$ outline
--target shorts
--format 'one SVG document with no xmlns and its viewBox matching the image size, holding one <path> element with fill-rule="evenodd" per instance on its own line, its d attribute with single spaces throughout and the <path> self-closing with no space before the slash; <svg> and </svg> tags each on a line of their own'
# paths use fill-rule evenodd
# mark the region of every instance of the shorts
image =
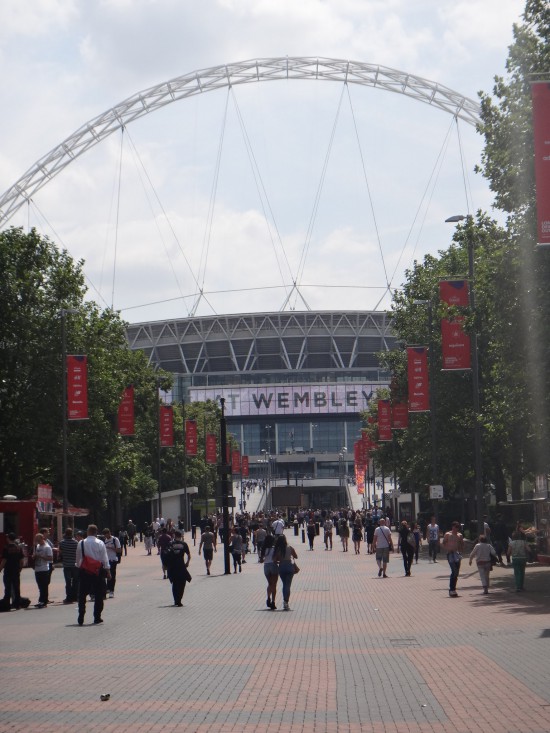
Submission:
<svg viewBox="0 0 550 733">
<path fill-rule="evenodd" d="M 376 551 L 376 560 L 380 560 L 386 563 L 390 562 L 389 561 L 389 547 L 384 547 L 382 548 L 377 548 Z"/>
<path fill-rule="evenodd" d="M 213 549 L 211 548 L 212 549 L 203 548 L 203 556 L 205 560 L 212 560 L 213 558 Z"/>
<path fill-rule="evenodd" d="M 278 575 L 278 568 L 277 564 L 273 562 L 268 562 L 270 563 L 264 563 L 264 575 L 265 575 L 267 579 L 269 576 Z"/>
</svg>

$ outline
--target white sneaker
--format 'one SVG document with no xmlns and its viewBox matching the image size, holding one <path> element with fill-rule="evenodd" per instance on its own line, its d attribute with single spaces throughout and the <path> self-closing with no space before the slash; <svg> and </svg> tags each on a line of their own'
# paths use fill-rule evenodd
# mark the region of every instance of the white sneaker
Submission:
<svg viewBox="0 0 550 733">
<path fill-rule="evenodd" d="M 109 592 L 109 598 L 114 598 L 114 592 Z"/>
</svg>

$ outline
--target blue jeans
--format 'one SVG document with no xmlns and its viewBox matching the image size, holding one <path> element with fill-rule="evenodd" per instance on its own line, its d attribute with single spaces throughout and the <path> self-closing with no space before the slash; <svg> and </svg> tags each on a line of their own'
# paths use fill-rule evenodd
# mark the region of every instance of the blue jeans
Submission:
<svg viewBox="0 0 550 733">
<path fill-rule="evenodd" d="M 291 585 L 294 573 L 293 564 L 285 562 L 279 565 L 279 575 L 281 579 L 283 588 L 283 598 L 284 602 L 289 603 Z"/>
<path fill-rule="evenodd" d="M 450 560 L 448 555 L 448 560 L 451 571 L 450 580 L 449 591 L 455 591 L 459 574 L 461 564 L 461 560 L 457 561 Z"/>
<path fill-rule="evenodd" d="M 65 583 L 65 587 L 66 599 L 72 601 L 77 601 L 78 597 L 79 567 L 74 566 L 63 567 Z"/>
</svg>

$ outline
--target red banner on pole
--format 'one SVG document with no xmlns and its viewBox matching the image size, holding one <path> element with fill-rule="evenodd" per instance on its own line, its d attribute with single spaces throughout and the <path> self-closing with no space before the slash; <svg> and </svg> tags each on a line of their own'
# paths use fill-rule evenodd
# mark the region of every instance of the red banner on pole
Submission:
<svg viewBox="0 0 550 733">
<path fill-rule="evenodd" d="M 197 454 L 198 439 L 197 436 L 197 424 L 195 420 L 186 420 L 185 427 L 185 448 L 186 456 L 196 456 Z"/>
<path fill-rule="evenodd" d="M 463 326 L 465 320 L 463 316 L 459 316 L 453 319 L 442 319 L 441 323 L 442 345 L 442 356 L 443 370 L 467 370 L 471 368 L 471 354 L 470 337 L 465 332 Z"/>
<path fill-rule="evenodd" d="M 205 459 L 207 464 L 217 464 L 217 440 L 216 435 L 212 434 L 207 434 L 206 437 Z"/>
<path fill-rule="evenodd" d="M 536 196 L 538 232 L 537 243 L 550 244 L 550 84 L 547 80 L 543 82 L 532 83 L 533 123 L 535 166 Z"/>
<path fill-rule="evenodd" d="M 408 429 L 408 405 L 404 403 L 395 403 L 392 408 L 392 427 L 395 429 Z"/>
<path fill-rule="evenodd" d="M 160 405 L 160 447 L 173 447 L 174 443 L 173 422 L 173 414 L 172 407 L 168 405 Z"/>
<path fill-rule="evenodd" d="M 363 450 L 366 457 L 366 461 L 368 461 L 370 452 L 376 449 L 376 443 L 372 439 L 368 433 L 363 432 L 361 441 L 363 444 Z"/>
<path fill-rule="evenodd" d="M 232 461 L 231 459 L 232 473 L 235 474 L 240 474 L 241 467 L 240 466 L 240 454 L 239 450 L 233 450 L 232 453 Z"/>
<path fill-rule="evenodd" d="M 391 422 L 391 408 L 389 400 L 378 400 L 378 438 L 380 442 L 388 441 L 392 441 Z"/>
<path fill-rule="evenodd" d="M 440 301 L 451 306 L 464 307 L 469 305 L 469 285 L 467 280 L 445 280 L 439 282 Z"/>
<path fill-rule="evenodd" d="M 364 481 L 366 466 L 365 444 L 362 438 L 361 440 L 354 442 L 354 468 L 357 490 L 358 494 L 364 494 Z"/>
<path fill-rule="evenodd" d="M 245 478 L 249 477 L 249 458 L 246 454 L 241 457 L 241 474 L 243 478 Z"/>
<path fill-rule="evenodd" d="M 124 391 L 118 410 L 118 430 L 120 435 L 127 436 L 133 436 L 135 433 L 134 406 L 134 387 L 130 384 Z"/>
<path fill-rule="evenodd" d="M 88 419 L 87 380 L 87 357 L 84 355 L 68 355 L 66 363 L 67 377 L 67 416 L 69 420 L 79 420 Z"/>
<path fill-rule="evenodd" d="M 409 412 L 424 412 L 429 411 L 429 383 L 428 372 L 427 351 L 427 347 L 407 347 L 408 373 L 408 406 Z"/>
</svg>

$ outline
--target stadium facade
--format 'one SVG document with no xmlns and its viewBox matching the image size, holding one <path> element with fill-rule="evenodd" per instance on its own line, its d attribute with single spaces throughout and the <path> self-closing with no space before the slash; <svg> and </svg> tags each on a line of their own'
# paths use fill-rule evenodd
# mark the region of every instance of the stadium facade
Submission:
<svg viewBox="0 0 550 733">
<path fill-rule="evenodd" d="M 382 312 L 355 311 L 283 311 L 279 312 L 200 317 L 132 324 L 126 329 L 130 348 L 145 352 L 151 364 L 175 374 L 173 400 L 191 402 L 224 397 L 228 430 L 239 443 L 242 454 L 249 455 L 250 477 L 268 477 L 272 482 L 300 487 L 302 502 L 310 505 L 333 504 L 345 497 L 332 495 L 328 486 L 344 476 L 353 474 L 353 444 L 359 438 L 361 426 L 360 412 L 366 409 L 377 388 L 389 384 L 389 374 L 380 367 L 378 353 L 396 348 L 396 339 L 391 330 L 389 314 Z"/>
</svg>

